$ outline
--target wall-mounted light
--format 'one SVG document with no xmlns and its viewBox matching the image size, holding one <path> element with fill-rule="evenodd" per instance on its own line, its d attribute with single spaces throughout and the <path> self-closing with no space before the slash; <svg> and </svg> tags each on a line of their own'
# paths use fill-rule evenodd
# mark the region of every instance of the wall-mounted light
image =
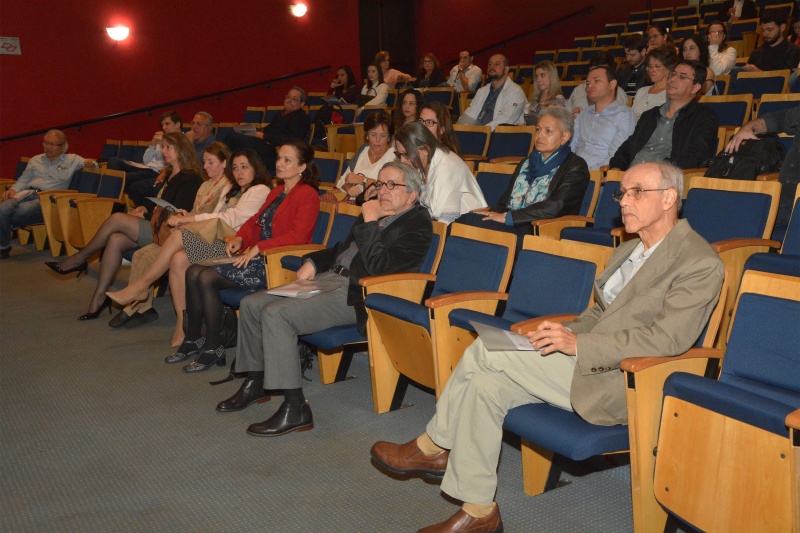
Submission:
<svg viewBox="0 0 800 533">
<path fill-rule="evenodd" d="M 110 38 L 116 41 L 121 41 L 125 39 L 129 36 L 130 30 L 128 27 L 120 25 L 114 27 L 109 27 L 105 29 Z"/>
<path fill-rule="evenodd" d="M 290 10 L 294 16 L 298 17 L 302 17 L 306 14 L 308 9 L 306 5 L 302 3 L 297 3 L 299 4 L 294 4 L 290 6 Z"/>
</svg>

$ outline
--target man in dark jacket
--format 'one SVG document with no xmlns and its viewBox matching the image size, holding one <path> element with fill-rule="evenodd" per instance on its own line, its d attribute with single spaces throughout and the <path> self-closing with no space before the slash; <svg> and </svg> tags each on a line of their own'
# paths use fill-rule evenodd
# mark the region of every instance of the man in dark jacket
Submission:
<svg viewBox="0 0 800 533">
<path fill-rule="evenodd" d="M 706 77 L 706 67 L 696 61 L 685 60 L 679 63 L 669 75 L 666 93 L 667 102 L 642 114 L 633 133 L 619 148 L 609 162 L 610 168 L 625 170 L 639 163 L 665 160 L 683 169 L 706 166 L 707 162 L 715 156 L 717 144 L 718 116 L 713 112 L 695 101 L 696 94 L 701 90 Z"/>
<path fill-rule="evenodd" d="M 314 280 L 327 291 L 308 299 L 284 298 L 261 292 L 245 297 L 240 304 L 236 370 L 248 372 L 248 376 L 237 393 L 217 406 L 219 412 L 239 411 L 254 403 L 269 400 L 262 389 L 283 389 L 285 399 L 276 413 L 265 422 L 251 425 L 246 432 L 255 436 L 278 436 L 292 431 L 313 429 L 313 419 L 302 390 L 302 378 L 297 349 L 297 336 L 312 333 L 332 327 L 356 324 L 364 332 L 366 317 L 359 281 L 363 277 L 404 272 L 417 272 L 422 265 L 432 240 L 432 221 L 427 209 L 418 204 L 422 177 L 412 167 L 399 162 L 390 162 L 383 167 L 374 186 L 378 197 L 362 204 L 362 215 L 358 218 L 346 239 L 332 248 L 308 254 L 297 274 L 298 280 Z"/>
<path fill-rule="evenodd" d="M 717 17 L 718 20 L 724 22 L 731 22 L 743 19 L 749 19 L 756 18 L 758 13 L 756 3 L 752 0 L 727 0 L 721 4 L 721 7 Z"/>
</svg>

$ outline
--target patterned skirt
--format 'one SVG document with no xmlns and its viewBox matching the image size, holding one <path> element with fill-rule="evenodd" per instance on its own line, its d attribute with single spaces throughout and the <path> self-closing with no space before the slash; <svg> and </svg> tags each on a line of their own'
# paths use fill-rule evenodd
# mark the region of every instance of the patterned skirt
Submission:
<svg viewBox="0 0 800 533">
<path fill-rule="evenodd" d="M 192 232 L 185 230 L 181 230 L 181 236 L 185 251 L 191 263 L 193 264 L 203 260 L 225 256 L 225 243 L 220 240 L 215 240 L 214 244 L 209 244 Z"/>
<path fill-rule="evenodd" d="M 230 264 L 216 265 L 212 267 L 224 277 L 240 286 L 241 288 L 253 291 L 263 290 L 267 288 L 266 270 L 263 255 L 257 255 L 245 268 L 238 268 Z"/>
</svg>

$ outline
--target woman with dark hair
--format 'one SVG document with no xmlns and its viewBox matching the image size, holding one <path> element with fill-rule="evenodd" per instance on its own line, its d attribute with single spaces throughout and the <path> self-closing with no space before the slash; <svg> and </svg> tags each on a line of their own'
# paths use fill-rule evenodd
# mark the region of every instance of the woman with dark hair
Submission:
<svg viewBox="0 0 800 533">
<path fill-rule="evenodd" d="M 449 224 L 463 214 L 487 206 L 483 195 L 471 171 L 460 157 L 445 146 L 423 125 L 417 122 L 404 124 L 395 134 L 395 153 L 398 159 L 423 173 L 423 187 L 419 202 L 428 209 L 433 219 Z"/>
<path fill-rule="evenodd" d="M 402 92 L 396 100 L 395 108 L 393 112 L 393 119 L 395 130 L 399 129 L 402 125 L 408 122 L 412 122 L 417 120 L 420 108 L 423 104 L 423 100 L 421 94 L 413 88 L 409 88 Z"/>
<path fill-rule="evenodd" d="M 353 104 L 357 102 L 359 91 L 355 76 L 349 66 L 343 65 L 337 69 L 336 77 L 331 83 L 328 95 L 334 96 L 339 100 L 343 100 L 349 104 Z"/>
<path fill-rule="evenodd" d="M 450 111 L 441 102 L 426 102 L 420 109 L 418 121 L 426 127 L 446 148 L 460 156 L 460 150 L 458 144 L 458 140 L 454 130 Z"/>
<path fill-rule="evenodd" d="M 122 262 L 122 254 L 130 249 L 147 246 L 153 242 L 153 227 L 147 215 L 158 217 L 157 221 L 163 222 L 167 216 L 161 217 L 160 208 L 156 208 L 155 213 L 148 213 L 146 207 L 140 205 L 130 213 L 113 213 L 101 226 L 96 234 L 84 248 L 72 256 L 60 262 L 51 261 L 44 263 L 54 271 L 60 274 L 86 271 L 88 258 L 103 249 L 98 281 L 87 313 L 79 317 L 78 320 L 89 320 L 97 318 L 102 310 L 108 307 L 110 312 L 111 300 L 105 294 L 114 279 L 116 273 Z M 166 166 L 155 183 L 161 186 L 154 190 L 154 195 L 180 209 L 191 210 L 200 187 L 203 182 L 204 173 L 191 143 L 183 133 L 168 133 L 163 136 L 161 148 Z M 213 202 L 207 209 L 211 210 L 216 203 L 216 198 Z M 204 208 L 195 204 L 195 208 Z"/>
<path fill-rule="evenodd" d="M 361 90 L 358 100 L 358 109 L 356 115 L 357 117 L 366 105 L 384 105 L 387 99 L 389 89 L 386 83 L 384 83 L 383 76 L 379 66 L 373 64 L 368 66 L 367 71 L 367 78 Z"/>
<path fill-rule="evenodd" d="M 709 66 L 709 54 L 708 47 L 703 43 L 702 39 L 699 35 L 695 34 L 684 39 L 681 45 L 680 54 L 680 60 L 691 60 L 700 62 L 707 69 L 706 80 L 701 90 L 698 94 L 698 97 L 703 94 L 710 95 L 715 94 L 716 90 L 715 84 L 716 80 L 715 74 Z"/>
<path fill-rule="evenodd" d="M 337 183 L 337 188 L 347 194 L 350 199 L 356 198 L 377 179 L 380 170 L 384 164 L 395 159 L 392 149 L 392 138 L 395 130 L 393 121 L 389 115 L 381 110 L 367 116 L 364 123 L 365 141 L 348 163 L 342 175 Z"/>
<path fill-rule="evenodd" d="M 637 92 L 633 101 L 632 108 L 638 118 L 647 110 L 661 105 L 666 102 L 666 90 L 669 74 L 677 64 L 678 58 L 673 46 L 669 45 L 656 48 L 648 52 L 646 60 L 648 76 L 652 85 L 642 87 Z"/>
<path fill-rule="evenodd" d="M 417 88 L 427 88 L 436 87 L 447 81 L 447 77 L 442 70 L 439 62 L 435 55 L 431 53 L 427 53 L 423 55 L 420 64 L 420 71 L 416 79 L 412 85 Z"/>
<path fill-rule="evenodd" d="M 291 141 L 279 147 L 275 178 L 283 180 L 283 184 L 272 189 L 260 211 L 244 223 L 235 235 L 225 238 L 225 253 L 233 261 L 213 266 L 191 265 L 186 273 L 186 304 L 188 325 L 186 337 L 176 352 L 164 359 L 167 364 L 178 363 L 196 355 L 196 360 L 182 368 L 187 373 L 203 371 L 216 364 L 225 365 L 225 351 L 221 337 L 222 304 L 219 290 L 238 287 L 253 291 L 266 289 L 267 285 L 264 259 L 260 252 L 279 246 L 310 243 L 319 212 L 319 196 L 317 190 L 318 168 L 314 160 L 314 149 L 305 141 Z M 203 324 L 205 324 L 206 337 L 200 335 Z"/>
<path fill-rule="evenodd" d="M 380 51 L 375 55 L 374 63 L 378 68 L 381 73 L 382 79 L 387 85 L 389 90 L 394 90 L 396 87 L 414 79 L 410 76 L 395 69 L 390 68 L 390 54 L 386 51 Z"/>
<path fill-rule="evenodd" d="M 651 24 L 647 29 L 645 35 L 648 41 L 648 46 L 647 51 L 648 53 L 657 48 L 664 46 L 669 46 L 674 49 L 676 49 L 671 36 L 665 26 L 659 23 Z"/>
<path fill-rule="evenodd" d="M 736 49 L 728 44 L 727 39 L 727 31 L 725 23 L 715 21 L 708 25 L 707 35 L 709 59 L 709 66 L 716 76 L 721 75 L 728 74 L 735 65 L 737 57 L 737 53 Z"/>
<path fill-rule="evenodd" d="M 271 179 L 256 152 L 249 149 L 237 150 L 232 157 L 226 148 L 227 157 L 219 162 L 230 163 L 231 169 L 226 171 L 228 186 L 212 213 L 189 214 L 184 212 L 172 216 L 166 221 L 170 226 L 179 228 L 162 245 L 150 265 L 138 270 L 141 274 L 134 277 L 133 268 L 128 287 L 120 291 L 106 293 L 111 299 L 123 305 L 147 299 L 150 293 L 149 286 L 156 281 L 169 269 L 170 275 L 170 292 L 178 319 L 172 341 L 173 346 L 178 346 L 183 337 L 183 312 L 185 308 L 185 274 L 190 265 L 206 259 L 225 256 L 225 243 L 221 238 L 236 231 L 262 207 L 270 191 Z M 112 327 L 118 327 L 127 322 L 136 311 L 134 303 L 132 313 L 125 308 Z M 214 156 L 206 148 L 206 169 Z"/>
</svg>

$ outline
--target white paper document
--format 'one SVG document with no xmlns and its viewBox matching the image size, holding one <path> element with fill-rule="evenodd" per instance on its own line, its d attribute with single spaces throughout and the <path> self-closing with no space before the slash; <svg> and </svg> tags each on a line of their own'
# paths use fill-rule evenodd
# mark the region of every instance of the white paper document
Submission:
<svg viewBox="0 0 800 533">
<path fill-rule="evenodd" d="M 531 344 L 527 336 L 518 334 L 491 326 L 472 321 L 468 322 L 474 327 L 487 350 L 491 351 L 512 350 L 534 351 L 535 349 Z"/>
<path fill-rule="evenodd" d="M 338 286 L 331 284 L 322 284 L 312 280 L 299 280 L 265 291 L 269 294 L 286 297 L 304 299 L 311 298 L 322 293 L 334 290 Z"/>
</svg>

